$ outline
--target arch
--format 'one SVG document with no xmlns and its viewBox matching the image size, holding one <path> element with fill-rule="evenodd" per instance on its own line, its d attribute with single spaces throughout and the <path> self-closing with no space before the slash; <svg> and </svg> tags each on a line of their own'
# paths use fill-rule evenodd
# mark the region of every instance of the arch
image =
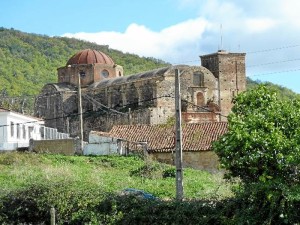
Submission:
<svg viewBox="0 0 300 225">
<path fill-rule="evenodd" d="M 198 92 L 196 96 L 196 102 L 197 106 L 204 106 L 205 105 L 205 101 L 204 94 L 202 92 Z"/>
</svg>

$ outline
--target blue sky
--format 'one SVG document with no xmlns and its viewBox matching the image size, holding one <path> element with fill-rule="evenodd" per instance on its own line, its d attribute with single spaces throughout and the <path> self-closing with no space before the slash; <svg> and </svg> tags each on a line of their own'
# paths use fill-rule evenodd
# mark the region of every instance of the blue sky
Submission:
<svg viewBox="0 0 300 225">
<path fill-rule="evenodd" d="M 300 12 L 300 1 L 296 0 L 149 0 L 86 0 L 82 1 L 72 0 L 1 0 L 0 26 L 7 28 L 13 28 L 25 32 L 55 36 L 62 36 L 73 37 L 101 44 L 106 44 L 115 49 L 144 56 L 158 58 L 174 64 L 182 64 L 199 65 L 199 55 L 216 52 L 220 48 L 232 52 L 247 52 L 246 59 L 247 76 L 255 80 L 269 81 L 289 88 L 300 94 Z"/>
</svg>

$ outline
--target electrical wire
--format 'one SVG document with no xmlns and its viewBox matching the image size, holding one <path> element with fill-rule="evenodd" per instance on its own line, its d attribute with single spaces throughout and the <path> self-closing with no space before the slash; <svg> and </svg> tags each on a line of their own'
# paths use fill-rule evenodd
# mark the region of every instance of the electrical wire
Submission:
<svg viewBox="0 0 300 225">
<path fill-rule="evenodd" d="M 37 118 L 37 120 L 30 121 L 22 123 L 16 123 L 22 125 L 22 124 L 35 123 L 39 123 L 43 121 L 48 121 L 60 119 L 65 119 L 73 117 L 77 117 L 81 115 L 87 116 L 93 114 L 101 112 L 105 112 L 108 113 L 108 109 L 110 114 L 118 114 L 122 113 L 124 115 L 129 114 L 127 113 L 123 113 L 114 109 L 106 106 L 105 110 L 101 109 L 96 110 L 88 110 L 82 113 L 83 114 L 77 113 L 73 113 L 62 116 L 44 119 Z M 166 94 L 168 95 L 159 96 L 154 98 L 146 99 L 142 101 L 137 102 L 133 103 L 136 104 L 143 102 L 147 102 L 162 98 L 170 97 L 172 98 L 174 97 L 170 94 Z M 134 104 L 132 103 L 125 105 L 121 108 L 128 108 L 128 107 L 133 105 Z M 4 125 L 0 125 L 0 127 L 2 127 L 11 126 L 6 124 Z"/>
</svg>

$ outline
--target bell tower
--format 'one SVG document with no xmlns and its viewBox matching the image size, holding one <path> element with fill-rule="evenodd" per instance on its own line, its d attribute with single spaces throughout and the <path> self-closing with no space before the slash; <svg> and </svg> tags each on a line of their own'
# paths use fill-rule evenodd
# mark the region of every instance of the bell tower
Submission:
<svg viewBox="0 0 300 225">
<path fill-rule="evenodd" d="M 246 83 L 245 60 L 245 53 L 230 53 L 223 50 L 220 50 L 216 53 L 200 56 L 201 60 L 201 65 L 211 71 L 217 79 L 218 85 L 217 84 L 218 99 L 218 103 L 220 107 L 222 116 L 220 114 L 220 121 L 227 121 L 226 117 L 230 112 L 233 105 L 232 102 L 233 97 L 242 92 L 246 90 Z"/>
</svg>

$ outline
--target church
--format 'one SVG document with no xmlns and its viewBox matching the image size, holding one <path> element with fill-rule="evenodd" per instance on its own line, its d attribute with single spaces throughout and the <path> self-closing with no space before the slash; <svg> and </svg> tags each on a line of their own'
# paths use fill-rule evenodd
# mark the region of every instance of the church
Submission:
<svg viewBox="0 0 300 225">
<path fill-rule="evenodd" d="M 82 108 L 83 126 L 85 141 L 91 130 L 108 131 L 115 125 L 156 124 L 166 124 L 175 119 L 175 68 L 180 71 L 182 119 L 184 123 L 221 122 L 226 121 L 226 117 L 231 111 L 233 97 L 246 89 L 245 60 L 245 53 L 232 53 L 220 50 L 216 53 L 200 56 L 201 66 L 176 65 L 125 76 L 122 66 L 117 64 L 107 55 L 97 50 L 85 49 L 77 53 L 67 60 L 66 65 L 57 69 L 58 82 L 45 85 L 36 99 L 35 106 L 35 116 L 43 118 L 46 126 L 56 128 L 59 132 L 68 133 L 72 136 L 78 136 L 80 108 Z"/>
</svg>

